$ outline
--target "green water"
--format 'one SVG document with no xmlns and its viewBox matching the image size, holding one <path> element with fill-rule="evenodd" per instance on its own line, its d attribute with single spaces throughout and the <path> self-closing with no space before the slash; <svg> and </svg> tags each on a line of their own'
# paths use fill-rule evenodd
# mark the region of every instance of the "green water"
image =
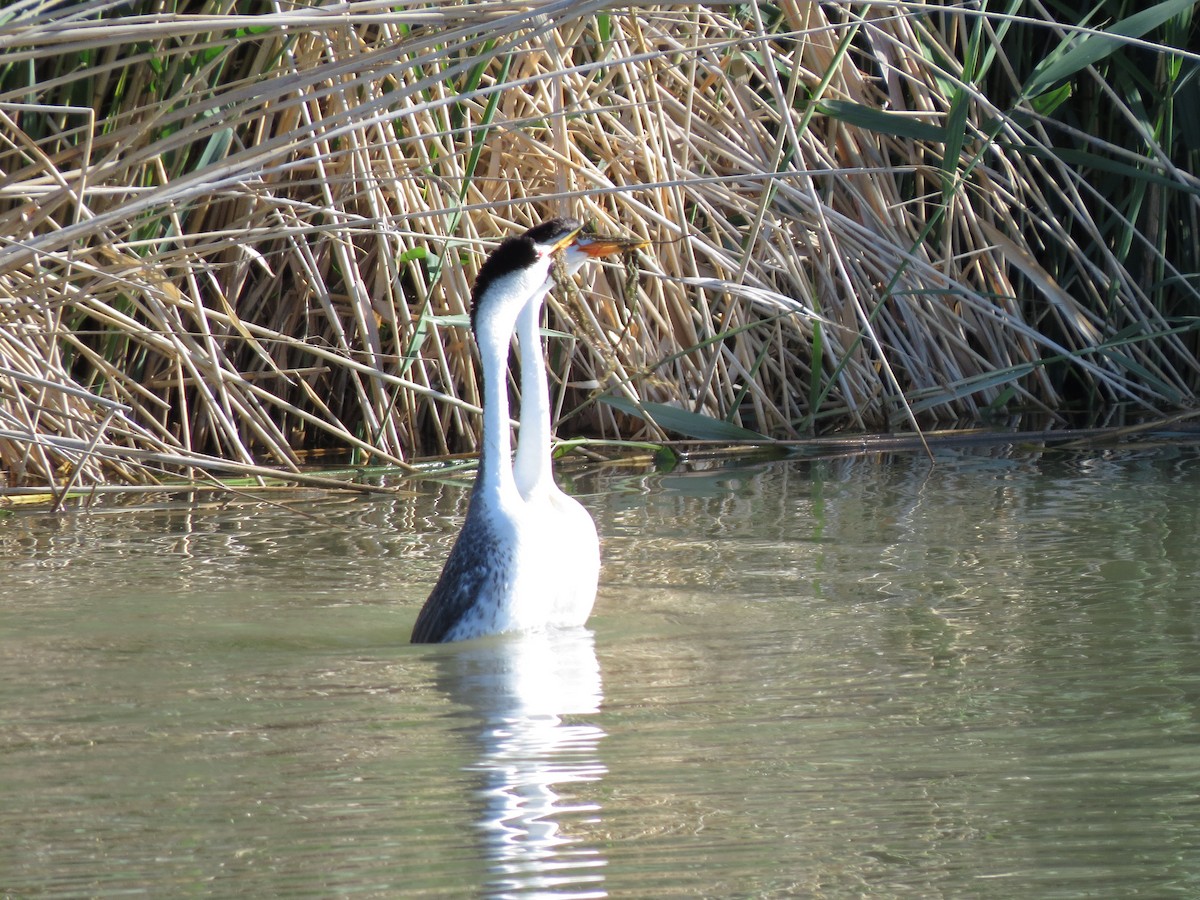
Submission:
<svg viewBox="0 0 1200 900">
<path fill-rule="evenodd" d="M 409 647 L 406 636 L 462 518 L 464 493 L 451 485 L 397 498 L 316 500 L 15 514 L 0 519 L 0 897 L 184 896 L 927 897 L 1194 897 L 1200 895 L 1200 453 L 1172 446 L 1078 453 L 990 452 L 697 466 L 666 474 L 616 468 L 579 476 L 572 485 L 596 516 L 606 556 L 596 614 L 586 631 L 433 647 Z"/>
</svg>

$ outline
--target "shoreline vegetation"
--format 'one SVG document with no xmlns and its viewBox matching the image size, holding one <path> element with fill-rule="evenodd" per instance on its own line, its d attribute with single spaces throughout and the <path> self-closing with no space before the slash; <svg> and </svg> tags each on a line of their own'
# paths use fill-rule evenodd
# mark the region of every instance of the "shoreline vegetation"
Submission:
<svg viewBox="0 0 1200 900">
<path fill-rule="evenodd" d="M 0 488 L 68 491 L 230 477 L 321 479 L 301 471 L 310 453 L 352 454 L 354 465 L 399 467 L 474 451 L 480 436 L 477 365 L 464 324 L 470 285 L 488 247 L 545 216 L 567 213 L 652 243 L 548 301 L 548 367 L 559 438 L 657 446 L 682 438 L 735 445 L 871 439 L 870 434 L 1006 423 L 1022 416 L 1063 424 L 1122 412 L 1152 424 L 1190 420 L 1200 386 L 1200 116 L 1200 39 L 1192 2 L 1067 2 L 1048 8 L 1019 0 L 954 8 L 895 2 L 623 6 L 610 2 L 265 4 L 16 0 L 0 12 Z"/>
</svg>

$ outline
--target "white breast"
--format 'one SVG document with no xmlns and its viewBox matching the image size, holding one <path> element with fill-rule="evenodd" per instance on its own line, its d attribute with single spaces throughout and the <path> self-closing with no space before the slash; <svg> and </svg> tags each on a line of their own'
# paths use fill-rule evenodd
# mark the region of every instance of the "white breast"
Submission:
<svg viewBox="0 0 1200 900">
<path fill-rule="evenodd" d="M 532 534 L 537 535 L 539 564 L 536 571 L 530 573 L 530 592 L 537 597 L 545 623 L 559 627 L 583 626 L 589 616 L 595 601 L 600 565 L 599 543 L 595 525 L 587 509 L 553 485 L 528 495 L 526 502 Z"/>
</svg>

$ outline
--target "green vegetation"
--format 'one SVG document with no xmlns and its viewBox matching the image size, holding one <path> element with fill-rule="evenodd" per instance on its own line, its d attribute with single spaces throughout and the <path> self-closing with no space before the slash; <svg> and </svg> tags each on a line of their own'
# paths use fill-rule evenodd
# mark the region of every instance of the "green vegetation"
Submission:
<svg viewBox="0 0 1200 900">
<path fill-rule="evenodd" d="M 549 304 L 550 368 L 560 435 L 655 442 L 669 433 L 794 439 L 841 429 L 877 431 L 1038 411 L 1061 415 L 1127 404 L 1152 413 L 1189 408 L 1200 384 L 1200 180 L 1194 175 L 1200 142 L 1200 46 L 1193 2 L 989 2 L 969 8 L 880 3 L 625 7 L 605 0 L 537 5 L 433 2 L 351 10 L 224 1 L 16 3 L 0 11 L 0 472 L 10 484 L 136 482 L 241 466 L 298 467 L 304 450 L 347 449 L 362 463 L 397 464 L 474 449 L 480 426 L 475 366 L 462 321 L 472 277 L 488 243 L 545 215 L 566 212 L 654 241 L 630 274 L 615 264 Z"/>
</svg>

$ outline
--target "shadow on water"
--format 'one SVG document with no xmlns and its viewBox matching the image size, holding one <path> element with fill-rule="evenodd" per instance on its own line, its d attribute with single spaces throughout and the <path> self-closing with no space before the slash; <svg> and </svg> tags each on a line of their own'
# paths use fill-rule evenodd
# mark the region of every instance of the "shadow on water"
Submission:
<svg viewBox="0 0 1200 900">
<path fill-rule="evenodd" d="M 591 630 L 580 628 L 499 637 L 445 646 L 438 657 L 437 687 L 456 703 L 466 706 L 478 717 L 479 759 L 469 768 L 480 775 L 478 830 L 491 877 L 484 889 L 494 898 L 552 889 L 556 896 L 602 897 L 606 861 L 599 848 L 571 831 L 571 823 L 583 816 L 595 821 L 602 814 L 598 803 L 573 801 L 562 786 L 599 781 L 607 771 L 598 754 L 604 731 L 595 725 L 570 719 L 598 713 L 602 699 L 602 682 Z"/>
</svg>

